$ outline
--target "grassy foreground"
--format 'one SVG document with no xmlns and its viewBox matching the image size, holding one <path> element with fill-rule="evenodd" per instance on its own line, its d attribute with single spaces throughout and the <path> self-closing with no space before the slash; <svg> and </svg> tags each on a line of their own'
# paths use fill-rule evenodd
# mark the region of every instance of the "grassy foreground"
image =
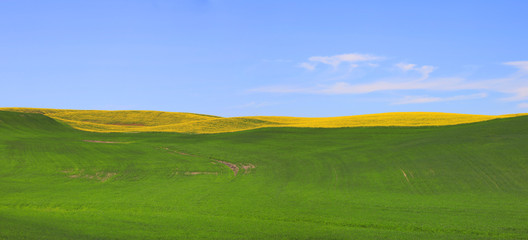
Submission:
<svg viewBox="0 0 528 240">
<path fill-rule="evenodd" d="M 262 128 L 281 127 L 326 128 L 389 126 L 439 126 L 463 124 L 518 116 L 527 114 L 494 115 L 483 115 L 425 112 L 410 112 L 373 114 L 337 117 L 306 118 L 298 117 L 260 116 L 244 117 L 236 117 L 226 118 L 215 116 L 189 113 L 149 111 L 119 111 L 85 110 L 46 109 L 36 108 L 0 108 L 0 110 L 43 114 L 47 116 L 66 123 L 79 130 L 99 132 L 168 132 L 191 133 L 217 133 L 232 132 Z"/>
<path fill-rule="evenodd" d="M 315 239 L 528 239 L 528 117 L 522 116 L 460 125 L 437 127 L 399 127 L 319 128 L 267 128 L 219 134 L 145 133 L 109 133 L 83 132 L 41 114 L 0 111 L 0 235 L 1 239 Z"/>
</svg>

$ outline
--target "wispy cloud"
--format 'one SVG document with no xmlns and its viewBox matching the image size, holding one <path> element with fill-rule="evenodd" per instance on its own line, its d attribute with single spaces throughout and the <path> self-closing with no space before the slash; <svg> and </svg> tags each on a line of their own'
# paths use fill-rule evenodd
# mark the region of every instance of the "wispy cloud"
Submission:
<svg viewBox="0 0 528 240">
<path fill-rule="evenodd" d="M 402 99 L 399 100 L 392 103 L 393 104 L 397 105 L 406 104 L 414 104 L 427 103 L 438 102 L 457 101 L 464 100 L 479 99 L 484 98 L 488 96 L 486 93 L 476 93 L 478 94 L 462 95 L 455 96 L 449 97 L 441 97 L 419 96 L 407 96 Z"/>
<path fill-rule="evenodd" d="M 508 65 L 516 67 L 521 71 L 527 73 L 528 73 L 528 61 L 514 61 L 510 62 L 507 62 L 503 64 Z"/>
<path fill-rule="evenodd" d="M 416 64 L 401 63 L 397 63 L 399 64 L 394 65 L 403 71 L 405 72 L 411 70 L 415 68 Z"/>
<path fill-rule="evenodd" d="M 308 58 L 309 62 L 304 62 L 298 65 L 308 70 L 313 70 L 319 64 L 324 64 L 329 65 L 336 68 L 343 63 L 350 63 L 350 67 L 357 67 L 357 65 L 353 63 L 363 62 L 376 61 L 384 59 L 383 57 L 366 54 L 351 53 L 347 54 L 343 54 L 330 56 L 313 56 Z"/>
<path fill-rule="evenodd" d="M 519 70 L 507 78 L 499 79 L 495 87 L 504 93 L 511 94 L 512 96 L 500 99 L 506 101 L 520 101 L 528 99 L 528 61 L 517 61 L 513 62 L 507 62 L 503 64 L 507 65 L 512 66 Z"/>
<path fill-rule="evenodd" d="M 432 73 L 436 68 L 436 67 L 428 65 L 426 65 L 419 67 L 415 64 L 403 63 L 397 63 L 399 64 L 394 65 L 403 71 L 403 72 L 414 71 L 419 72 L 422 76 L 422 80 L 428 78 L 430 73 Z"/>
<path fill-rule="evenodd" d="M 513 89 L 507 89 L 505 92 L 512 94 L 513 94 L 513 96 L 505 98 L 504 98 L 501 100 L 508 101 L 520 101 L 528 99 L 528 86 L 524 87 L 521 87 Z"/>
<path fill-rule="evenodd" d="M 519 108 L 528 108 L 528 102 L 522 102 L 524 103 L 520 103 L 516 106 Z"/>
<path fill-rule="evenodd" d="M 264 87 L 251 90 L 256 92 L 283 93 L 300 93 L 323 94 L 363 94 L 382 91 L 414 90 L 462 90 L 473 89 L 473 87 L 464 85 L 463 83 L 463 79 L 455 78 L 442 78 L 429 81 L 423 81 L 419 79 L 399 81 L 400 80 L 390 81 L 380 81 L 362 84 L 350 84 L 346 82 L 339 82 L 329 85 L 320 85 L 313 87 L 278 86 Z"/>
<path fill-rule="evenodd" d="M 507 95 L 499 100 L 515 102 L 528 100 L 528 61 L 515 61 L 513 62 L 506 62 L 503 64 L 517 68 L 517 70 L 511 74 L 502 78 L 475 80 L 470 80 L 466 78 L 456 76 L 440 78 L 430 76 L 438 68 L 428 65 L 421 65 L 401 62 L 394 65 L 402 71 L 390 78 L 386 78 L 374 79 L 370 82 L 354 83 L 340 79 L 338 82 L 305 86 L 279 85 L 262 87 L 251 90 L 252 92 L 285 93 L 324 94 L 328 95 L 351 94 L 367 94 L 376 92 L 393 91 L 404 91 L 409 90 L 442 92 L 447 93 L 457 91 L 479 91 L 494 92 Z M 309 58 L 310 62 L 299 65 L 309 70 L 314 70 L 317 64 L 325 64 L 333 66 L 338 66 L 345 62 L 349 63 L 350 67 L 358 67 L 358 63 L 362 61 L 367 61 L 379 60 L 383 58 L 370 55 L 358 54 L 344 54 L 326 57 L 313 57 Z M 481 93 L 470 95 L 460 95 L 449 97 L 409 96 L 392 104 L 402 104 L 436 102 L 443 101 L 455 101 L 482 98 L 486 97 L 485 93 Z M 411 73 L 413 72 L 418 73 L 419 77 Z M 524 103 L 518 107 L 525 106 Z"/>
<path fill-rule="evenodd" d="M 298 66 L 310 71 L 314 70 L 315 68 L 315 64 L 308 63 L 306 62 L 302 62 L 304 63 L 300 63 Z"/>
</svg>

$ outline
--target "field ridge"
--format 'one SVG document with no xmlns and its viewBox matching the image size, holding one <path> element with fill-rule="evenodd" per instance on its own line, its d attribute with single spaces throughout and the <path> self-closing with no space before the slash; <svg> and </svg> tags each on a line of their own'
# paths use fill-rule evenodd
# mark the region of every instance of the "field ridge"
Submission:
<svg viewBox="0 0 528 240">
<path fill-rule="evenodd" d="M 42 114 L 65 123 L 79 130 L 97 132 L 168 132 L 191 133 L 212 133 L 233 132 L 260 128 L 275 127 L 331 128 L 389 126 L 441 126 L 463 124 L 519 116 L 527 114 L 487 115 L 429 112 L 397 112 L 359 115 L 335 117 L 302 117 L 268 116 L 226 117 L 192 113 L 174 112 L 127 110 L 112 111 L 108 110 L 78 110 L 34 108 L 0 108 L 0 110 Z"/>
</svg>

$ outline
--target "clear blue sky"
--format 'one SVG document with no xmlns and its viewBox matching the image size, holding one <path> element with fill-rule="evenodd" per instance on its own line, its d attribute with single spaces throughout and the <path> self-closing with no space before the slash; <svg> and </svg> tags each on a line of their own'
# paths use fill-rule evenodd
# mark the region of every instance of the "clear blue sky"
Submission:
<svg viewBox="0 0 528 240">
<path fill-rule="evenodd" d="M 236 1 L 166 1 L 156 0 L 130 1 L 94 0 L 76 1 L 0 0 L 0 107 L 27 107 L 122 110 L 126 109 L 192 112 L 225 116 L 266 115 L 311 116 L 336 116 L 399 111 L 426 111 L 489 114 L 528 112 L 528 1 Z"/>
</svg>

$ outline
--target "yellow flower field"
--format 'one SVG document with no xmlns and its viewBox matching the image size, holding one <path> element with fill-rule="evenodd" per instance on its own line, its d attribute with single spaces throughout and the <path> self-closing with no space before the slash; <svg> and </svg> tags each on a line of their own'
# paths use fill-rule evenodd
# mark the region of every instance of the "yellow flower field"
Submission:
<svg viewBox="0 0 528 240">
<path fill-rule="evenodd" d="M 413 112 L 387 113 L 336 117 L 314 118 L 263 116 L 243 117 L 232 117 L 226 118 L 215 116 L 190 113 L 152 111 L 116 111 L 94 110 L 75 110 L 28 108 L 0 108 L 0 110 L 21 112 L 40 113 L 70 125 L 81 130 L 99 132 L 169 132 L 192 133 L 213 133 L 232 132 L 267 127 L 297 127 L 320 128 L 358 127 L 377 126 L 435 126 L 452 125 L 484 121 L 500 118 L 512 117 L 527 114 L 491 115 L 481 115 L 425 112 Z"/>
</svg>

